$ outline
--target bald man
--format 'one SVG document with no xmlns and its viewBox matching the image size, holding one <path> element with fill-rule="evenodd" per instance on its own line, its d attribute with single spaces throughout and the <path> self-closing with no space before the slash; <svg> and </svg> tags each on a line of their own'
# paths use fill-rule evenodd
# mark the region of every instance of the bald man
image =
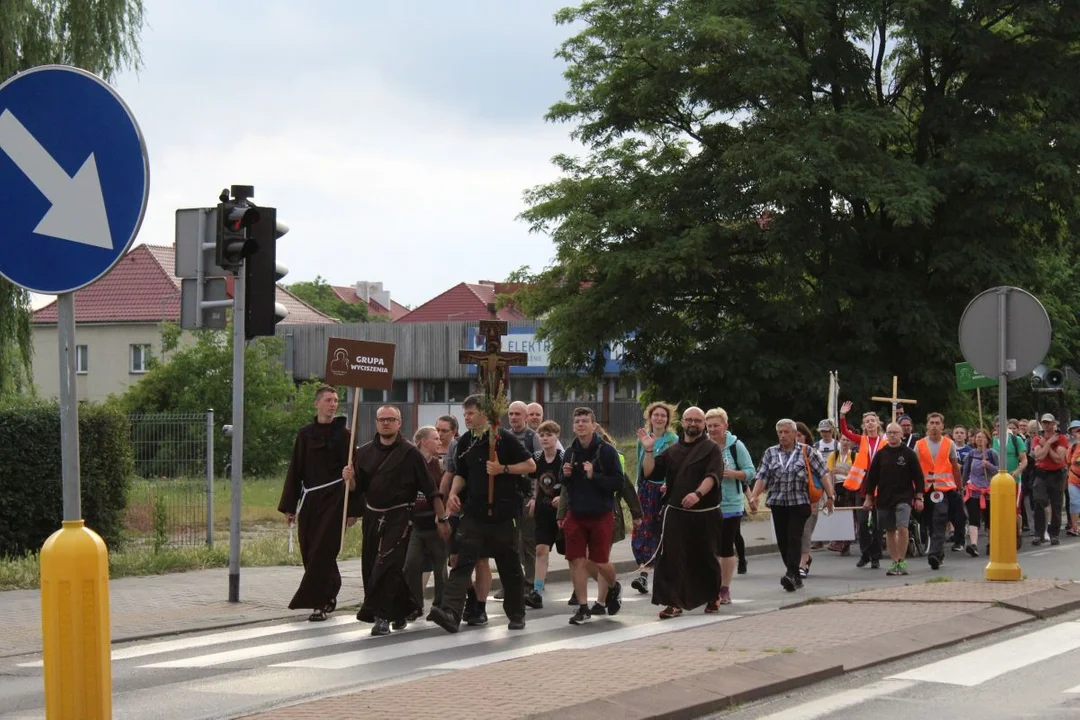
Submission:
<svg viewBox="0 0 1080 720">
<path fill-rule="evenodd" d="M 666 478 L 662 489 L 666 515 L 660 549 L 656 558 L 652 602 L 665 608 L 658 614 L 661 619 L 672 618 L 717 599 L 720 585 L 720 568 L 715 553 L 720 489 L 719 480 L 723 477 L 724 465 L 721 448 L 705 434 L 705 414 L 700 408 L 690 407 L 685 410 L 680 421 L 683 433 L 679 441 L 668 447 L 658 457 L 654 453 L 656 438 L 640 428 L 637 435 L 644 451 L 642 470 L 645 478 Z"/>
<path fill-rule="evenodd" d="M 537 433 L 540 425 L 544 420 L 545 415 L 543 406 L 539 403 L 533 402 L 526 405 L 526 412 L 528 427 Z M 557 440 L 556 447 L 560 453 L 565 452 L 565 449 L 561 443 L 561 440 Z"/>
</svg>

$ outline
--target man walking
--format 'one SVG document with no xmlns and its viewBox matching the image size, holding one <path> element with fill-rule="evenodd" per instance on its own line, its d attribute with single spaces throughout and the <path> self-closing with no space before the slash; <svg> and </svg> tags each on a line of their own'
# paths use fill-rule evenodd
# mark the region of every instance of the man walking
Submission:
<svg viewBox="0 0 1080 720">
<path fill-rule="evenodd" d="M 1033 438 L 1032 446 L 1035 463 L 1033 494 L 1035 537 L 1032 545 L 1042 545 L 1045 531 L 1049 531 L 1050 545 L 1060 545 L 1061 518 L 1065 487 L 1065 461 L 1068 450 L 1068 442 L 1066 437 L 1057 431 L 1057 422 L 1053 414 L 1047 413 L 1040 417 L 1042 432 Z M 1046 510 L 1049 505 L 1050 511 L 1049 527 L 1047 528 Z"/>
<path fill-rule="evenodd" d="M 941 413 L 933 412 L 927 416 L 926 426 L 927 436 L 918 440 L 915 448 L 925 480 L 925 492 L 929 497 L 929 502 L 924 505 L 923 522 L 930 527 L 930 540 L 927 556 L 930 567 L 936 570 L 944 563 L 944 549 L 950 505 L 962 504 L 958 491 L 961 480 L 961 471 L 954 442 L 944 435 L 944 417 Z"/>
<path fill-rule="evenodd" d="M 532 593 L 535 577 L 536 551 L 536 525 L 531 505 L 535 502 L 535 497 L 526 497 L 524 501 L 523 511 L 517 526 L 517 542 L 519 557 L 523 570 L 525 590 L 527 594 Z M 540 438 L 534 428 L 530 427 L 527 421 L 527 407 L 524 402 L 516 401 L 509 404 L 507 414 L 511 432 L 532 457 L 541 450 Z M 505 599 L 505 586 L 494 594 L 496 599 Z"/>
<path fill-rule="evenodd" d="M 909 539 L 908 527 L 913 506 L 917 513 L 923 510 L 923 491 L 925 481 L 916 452 L 902 443 L 902 427 L 896 422 L 887 424 L 886 433 L 887 445 L 876 454 L 866 478 L 866 497 L 863 507 L 868 510 L 876 506 L 879 527 L 885 529 L 887 549 L 892 563 L 886 574 L 890 576 L 908 575 L 906 556 Z"/>
<path fill-rule="evenodd" d="M 442 607 L 433 607 L 428 617 L 449 632 L 458 633 L 467 589 L 473 569 L 480 558 L 493 558 L 505 588 L 504 608 L 509 621 L 508 629 L 517 630 L 525 628 L 524 587 L 521 566 L 517 556 L 515 523 L 520 518 L 522 507 L 521 478 L 535 472 L 537 463 L 508 429 L 500 427 L 495 437 L 480 406 L 480 397 L 472 394 L 462 402 L 464 420 L 470 431 L 459 440 L 456 453 L 455 470 L 447 505 L 449 513 L 464 510 L 456 537 L 456 561 L 444 589 Z M 489 460 L 490 442 L 495 442 L 497 461 Z M 493 497 L 489 499 L 489 476 L 493 476 Z"/>
<path fill-rule="evenodd" d="M 297 435 L 278 508 L 290 524 L 297 523 L 299 544 L 305 572 L 300 585 L 289 604 L 290 609 L 313 608 L 309 621 L 323 621 L 336 607 L 336 598 L 341 586 L 341 578 L 336 559 L 341 543 L 343 504 L 348 497 L 348 524 L 353 526 L 359 516 L 361 505 L 357 493 L 348 493 L 341 473 L 347 463 L 350 439 L 345 417 L 337 417 L 338 395 L 333 387 L 322 385 L 316 390 L 314 405 L 317 413 L 313 422 L 301 428 Z"/>
<path fill-rule="evenodd" d="M 659 614 L 660 619 L 669 619 L 717 599 L 721 578 L 720 567 L 715 553 L 719 530 L 720 482 L 724 474 L 724 462 L 721 447 L 706 436 L 705 414 L 699 407 L 689 407 L 682 415 L 683 437 L 658 456 L 653 453 L 658 439 L 643 428 L 638 430 L 638 439 L 644 450 L 643 475 L 646 479 L 664 478 L 662 535 L 655 567 L 652 602 L 665 607 Z"/>
<path fill-rule="evenodd" d="M 356 616 L 359 621 L 373 623 L 372 636 L 382 636 L 390 634 L 390 622 L 398 630 L 406 628 L 407 618 L 422 608 L 422 598 L 415 597 L 405 577 L 404 566 L 412 525 L 411 516 L 418 494 L 422 494 L 433 507 L 437 518 L 446 518 L 442 498 L 419 450 L 400 435 L 401 421 L 400 411 L 395 406 L 381 406 L 376 411 L 377 433 L 375 438 L 362 446 L 355 452 L 353 465 L 343 469 L 343 478 L 364 498 L 362 566 L 364 601 Z M 450 531 L 445 523 L 438 523 L 438 532 L 445 542 Z"/>
</svg>

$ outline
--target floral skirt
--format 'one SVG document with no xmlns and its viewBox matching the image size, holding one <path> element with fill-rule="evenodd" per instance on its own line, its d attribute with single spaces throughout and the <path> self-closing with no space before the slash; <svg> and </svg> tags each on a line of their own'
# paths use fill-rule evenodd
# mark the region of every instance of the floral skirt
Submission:
<svg viewBox="0 0 1080 720">
<path fill-rule="evenodd" d="M 633 532 L 631 545 L 635 558 L 639 565 L 643 565 L 651 561 L 656 553 L 661 538 L 663 497 L 660 491 L 661 485 L 643 480 L 638 485 L 638 495 L 643 514 L 642 524 Z"/>
</svg>

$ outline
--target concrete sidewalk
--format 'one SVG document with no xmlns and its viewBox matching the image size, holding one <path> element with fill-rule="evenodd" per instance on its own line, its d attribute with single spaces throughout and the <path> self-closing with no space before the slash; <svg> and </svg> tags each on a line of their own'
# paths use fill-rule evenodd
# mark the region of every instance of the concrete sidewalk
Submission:
<svg viewBox="0 0 1080 720">
<path fill-rule="evenodd" d="M 110 580 L 110 611 L 113 642 L 214 629 L 281 619 L 304 619 L 310 611 L 289 611 L 287 605 L 302 576 L 302 567 L 243 567 L 240 574 L 240 603 L 228 603 L 228 569 L 222 568 L 154 576 Z M 40 592 L 35 589 L 0 592 L 0 657 L 37 653 L 41 652 Z M 339 598 L 342 608 L 358 605 L 362 596 L 361 567 L 359 559 L 339 562 L 343 583 Z M 761 554 L 775 551 L 769 524 L 763 522 L 749 522 L 743 525 L 748 554 Z M 612 557 L 619 574 L 631 573 L 636 567 L 628 539 L 613 546 Z M 569 581 L 567 563 L 554 558 L 547 578 L 552 583 Z M 494 588 L 501 587 L 496 574 Z"/>
<path fill-rule="evenodd" d="M 253 720 L 342 720 L 358 717 L 393 720 L 436 715 L 444 720 L 483 718 L 542 718 L 546 720 L 591 720 L 598 717 L 632 719 L 697 717 L 852 671 L 968 640 L 1010 627 L 1080 608 L 1080 584 L 1048 580 L 1028 580 L 1016 583 L 948 582 L 903 586 L 814 601 L 783 610 L 589 650 L 560 650 L 297 704 L 247 717 Z M 577 668 L 587 682 L 556 682 L 556 689 L 537 678 L 565 678 L 567 668 Z"/>
</svg>

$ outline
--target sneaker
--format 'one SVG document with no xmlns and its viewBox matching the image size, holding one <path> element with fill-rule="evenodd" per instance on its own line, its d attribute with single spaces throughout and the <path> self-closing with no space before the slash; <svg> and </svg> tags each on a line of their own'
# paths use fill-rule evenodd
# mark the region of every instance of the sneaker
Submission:
<svg viewBox="0 0 1080 720">
<path fill-rule="evenodd" d="M 1066 534 L 1071 537 L 1080 537 L 1080 531 L 1079 531 L 1075 529 L 1068 529 L 1067 531 L 1066 529 Z"/>
<path fill-rule="evenodd" d="M 391 626 L 393 630 L 397 631 L 404 630 L 408 625 L 408 620 L 402 619 L 404 620 L 394 621 Z"/>
<path fill-rule="evenodd" d="M 902 560 L 897 563 L 897 575 L 904 576 L 909 575 L 906 560 Z"/>
<path fill-rule="evenodd" d="M 508 630 L 523 630 L 526 626 L 525 619 L 511 619 L 508 624 Z"/>
<path fill-rule="evenodd" d="M 543 609 L 543 599 L 539 592 L 534 590 L 524 596 L 524 604 L 531 609 Z"/>
<path fill-rule="evenodd" d="M 796 588 L 795 578 L 789 575 L 786 575 L 781 578 L 780 583 L 785 590 L 789 592 L 794 592 Z"/>
<path fill-rule="evenodd" d="M 1050 537 L 1048 531 L 1044 531 L 1043 538 L 1043 542 L 1049 542 L 1051 538 Z"/>
<path fill-rule="evenodd" d="M 607 611 L 604 605 L 600 604 L 599 602 L 595 602 L 590 610 L 590 615 L 598 615 L 602 616 L 607 614 Z"/>
<path fill-rule="evenodd" d="M 1056 546 L 1060 545 L 1060 539 L 1056 536 L 1050 538 L 1049 542 L 1051 546 Z"/>
<path fill-rule="evenodd" d="M 471 617 L 476 613 L 477 596 L 473 587 L 468 587 L 466 593 L 466 597 L 462 613 L 462 617 L 467 618 Z"/>
<path fill-rule="evenodd" d="M 608 615 L 616 615 L 621 609 L 621 595 L 622 589 L 621 584 L 617 580 L 615 585 L 607 590 L 605 604 Z"/>
<path fill-rule="evenodd" d="M 732 603 L 730 592 L 730 588 L 721 588 L 719 596 L 719 605 L 728 605 Z"/>
<path fill-rule="evenodd" d="M 977 546 L 974 544 L 968 544 L 965 549 L 970 556 L 974 558 L 979 556 L 979 552 Z"/>
<path fill-rule="evenodd" d="M 797 575 L 794 579 L 796 589 L 802 589 L 803 587 L 803 583 L 802 579 L 798 576 Z"/>
<path fill-rule="evenodd" d="M 737 574 L 743 575 L 747 573 L 747 561 L 744 559 L 739 559 L 737 567 Z"/>
<path fill-rule="evenodd" d="M 420 619 L 423 615 L 423 610 L 421 608 L 408 615 L 406 619 L 407 622 L 413 622 Z"/>
<path fill-rule="evenodd" d="M 1031 542 L 1032 546 L 1039 546 L 1043 545 L 1044 541 L 1040 539 L 1033 539 Z"/>
<path fill-rule="evenodd" d="M 928 558 L 928 562 L 930 566 L 933 570 L 939 569 L 942 563 L 942 559 L 935 555 L 929 555 Z"/>
<path fill-rule="evenodd" d="M 808 568 L 800 567 L 798 571 L 798 578 L 804 578 L 808 577 L 809 572 Z"/>
<path fill-rule="evenodd" d="M 871 569 L 880 569 L 880 560 L 876 559 L 875 559 L 873 560 L 872 560 L 870 565 Z"/>
<path fill-rule="evenodd" d="M 581 625 L 591 619 L 591 613 L 586 605 L 579 605 L 577 610 L 574 615 L 570 618 L 569 623 L 573 625 Z"/>
<path fill-rule="evenodd" d="M 893 562 L 890 567 L 886 572 L 886 576 L 895 576 L 899 575 L 899 562 Z"/>
<path fill-rule="evenodd" d="M 951 548 L 951 552 L 959 552 L 965 550 L 965 547 L 963 543 L 955 543 Z"/>
<path fill-rule="evenodd" d="M 505 591 L 501 588 L 494 593 L 493 598 L 497 600 L 505 600 Z"/>
<path fill-rule="evenodd" d="M 707 614 L 714 614 L 719 612 L 719 608 L 718 601 L 714 600 L 707 602 L 704 611 Z"/>
<path fill-rule="evenodd" d="M 385 636 L 391 634 L 390 625 L 388 620 L 380 618 L 376 618 L 371 631 L 371 636 Z"/>
<path fill-rule="evenodd" d="M 648 575 L 643 573 L 642 573 L 631 582 L 631 587 L 636 590 L 641 594 L 646 594 L 649 592 L 648 587 Z"/>
<path fill-rule="evenodd" d="M 572 593 L 567 603 L 568 606 L 578 606 L 579 604 L 577 598 L 576 593 Z"/>
<path fill-rule="evenodd" d="M 467 624 L 470 626 L 486 626 L 488 623 L 488 617 L 485 610 L 479 610 L 467 619 Z"/>
<path fill-rule="evenodd" d="M 864 568 L 871 562 L 868 556 L 863 556 L 857 561 L 856 566 L 858 568 Z"/>
<path fill-rule="evenodd" d="M 667 606 L 664 610 L 660 611 L 659 616 L 660 619 L 669 619 L 681 616 L 683 613 L 682 609 L 675 606 Z"/>
<path fill-rule="evenodd" d="M 460 631 L 459 622 L 448 612 L 439 607 L 433 607 L 426 618 L 441 627 L 446 631 L 450 633 L 456 633 Z"/>
</svg>

